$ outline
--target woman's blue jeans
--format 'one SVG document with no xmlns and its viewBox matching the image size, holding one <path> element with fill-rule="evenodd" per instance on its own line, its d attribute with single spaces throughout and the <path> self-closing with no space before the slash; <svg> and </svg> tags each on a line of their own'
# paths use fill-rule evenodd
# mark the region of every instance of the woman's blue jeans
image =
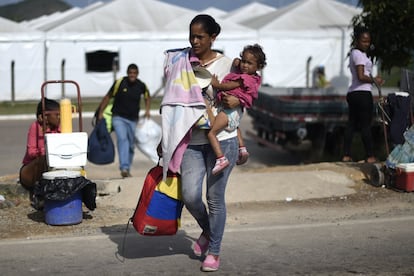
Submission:
<svg viewBox="0 0 414 276">
<path fill-rule="evenodd" d="M 210 237 L 209 254 L 219 255 L 223 235 L 226 221 L 225 191 L 229 176 L 233 168 L 238 157 L 238 141 L 236 137 L 220 141 L 221 147 L 230 164 L 223 172 L 215 176 L 212 173 L 216 158 L 210 144 L 198 145 L 190 145 L 185 151 L 181 165 L 182 195 L 183 201 L 186 207 L 195 219 L 204 232 L 209 233 Z M 202 193 L 203 181 L 205 176 L 207 176 L 206 195 L 208 210 L 202 200 Z"/>
<path fill-rule="evenodd" d="M 120 170 L 126 170 L 129 172 L 133 159 L 134 155 L 135 143 L 135 131 L 137 123 L 136 121 L 129 120 L 125 118 L 118 116 L 112 116 L 112 124 L 116 134 L 117 142 L 117 146 L 119 161 L 119 166 Z"/>
</svg>

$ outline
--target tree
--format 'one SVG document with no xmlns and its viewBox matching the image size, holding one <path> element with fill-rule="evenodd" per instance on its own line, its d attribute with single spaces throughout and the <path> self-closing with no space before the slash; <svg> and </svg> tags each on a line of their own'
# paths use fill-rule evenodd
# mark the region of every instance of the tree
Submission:
<svg viewBox="0 0 414 276">
<path fill-rule="evenodd" d="M 359 6 L 363 7 L 362 13 L 354 17 L 352 21 L 352 26 L 362 25 L 368 27 L 370 31 L 374 47 L 372 54 L 374 58 L 380 61 L 382 71 L 389 71 L 394 67 L 406 67 L 412 61 L 414 49 L 414 0 L 359 0 Z"/>
</svg>

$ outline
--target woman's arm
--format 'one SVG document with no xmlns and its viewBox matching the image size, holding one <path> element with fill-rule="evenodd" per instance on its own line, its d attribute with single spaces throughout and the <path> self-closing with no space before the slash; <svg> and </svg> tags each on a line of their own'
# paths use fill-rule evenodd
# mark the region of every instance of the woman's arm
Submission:
<svg viewBox="0 0 414 276">
<path fill-rule="evenodd" d="M 356 66 L 357 72 L 357 76 L 359 81 L 362 82 L 369 83 L 373 83 L 373 81 L 371 77 L 364 74 L 364 65 L 358 65 Z M 380 76 L 376 76 L 375 78 L 374 76 L 374 81 L 379 85 L 383 85 L 384 81 Z"/>
<path fill-rule="evenodd" d="M 212 77 L 211 84 L 214 89 L 222 91 L 228 91 L 233 89 L 238 88 L 242 86 L 242 80 L 240 79 L 236 81 L 229 81 L 224 83 L 220 83 L 216 75 L 213 75 Z"/>
<path fill-rule="evenodd" d="M 209 100 L 205 98 L 204 99 L 206 106 L 206 110 L 208 118 L 210 122 L 210 125 L 213 125 L 215 120 L 215 117 L 212 111 Z"/>
<path fill-rule="evenodd" d="M 41 127 L 37 126 L 37 121 L 36 123 L 32 123 L 28 131 L 27 140 L 27 146 L 26 144 L 27 152 L 28 154 L 31 159 L 34 159 L 39 156 L 43 154 L 44 154 L 44 151 L 42 154 L 41 148 L 39 148 L 39 143 L 38 132 L 42 130 L 36 128 L 40 128 Z"/>
<path fill-rule="evenodd" d="M 240 100 L 236 97 L 232 95 L 226 94 L 228 93 L 223 92 L 221 102 L 225 108 L 229 108 L 232 109 L 238 107 L 240 104 Z"/>
</svg>

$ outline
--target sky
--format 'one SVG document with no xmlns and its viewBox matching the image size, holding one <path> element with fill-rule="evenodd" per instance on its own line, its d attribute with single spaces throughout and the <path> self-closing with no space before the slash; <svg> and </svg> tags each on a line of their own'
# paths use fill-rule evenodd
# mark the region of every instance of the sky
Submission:
<svg viewBox="0 0 414 276">
<path fill-rule="evenodd" d="M 271 6 L 278 8 L 285 6 L 298 0 L 158 0 L 161 1 L 166 2 L 191 9 L 200 11 L 205 9 L 209 7 L 215 7 L 221 9 L 225 11 L 230 11 L 247 4 L 251 2 L 259 2 Z M 107 2 L 112 0 L 63 0 L 73 6 L 84 7 L 98 1 Z M 0 6 L 23 1 L 24 0 L 0 0 Z M 337 0 L 337 1 L 356 6 L 359 0 Z"/>
</svg>

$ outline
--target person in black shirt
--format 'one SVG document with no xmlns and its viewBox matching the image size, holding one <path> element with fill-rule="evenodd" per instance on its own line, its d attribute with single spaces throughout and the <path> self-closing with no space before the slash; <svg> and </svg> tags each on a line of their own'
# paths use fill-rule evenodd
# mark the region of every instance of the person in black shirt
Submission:
<svg viewBox="0 0 414 276">
<path fill-rule="evenodd" d="M 110 100 L 113 99 L 112 116 L 112 126 L 115 131 L 117 139 L 117 145 L 119 161 L 119 166 L 122 177 L 131 177 L 130 168 L 133 160 L 135 145 L 135 130 L 139 119 L 140 103 L 141 98 L 143 95 L 145 102 L 145 117 L 150 118 L 150 93 L 145 83 L 138 79 L 139 70 L 137 64 L 130 64 L 127 69 L 127 76 L 122 78 L 120 82 L 115 81 L 101 102 L 99 109 L 99 120 L 103 118 L 103 113 Z"/>
</svg>

